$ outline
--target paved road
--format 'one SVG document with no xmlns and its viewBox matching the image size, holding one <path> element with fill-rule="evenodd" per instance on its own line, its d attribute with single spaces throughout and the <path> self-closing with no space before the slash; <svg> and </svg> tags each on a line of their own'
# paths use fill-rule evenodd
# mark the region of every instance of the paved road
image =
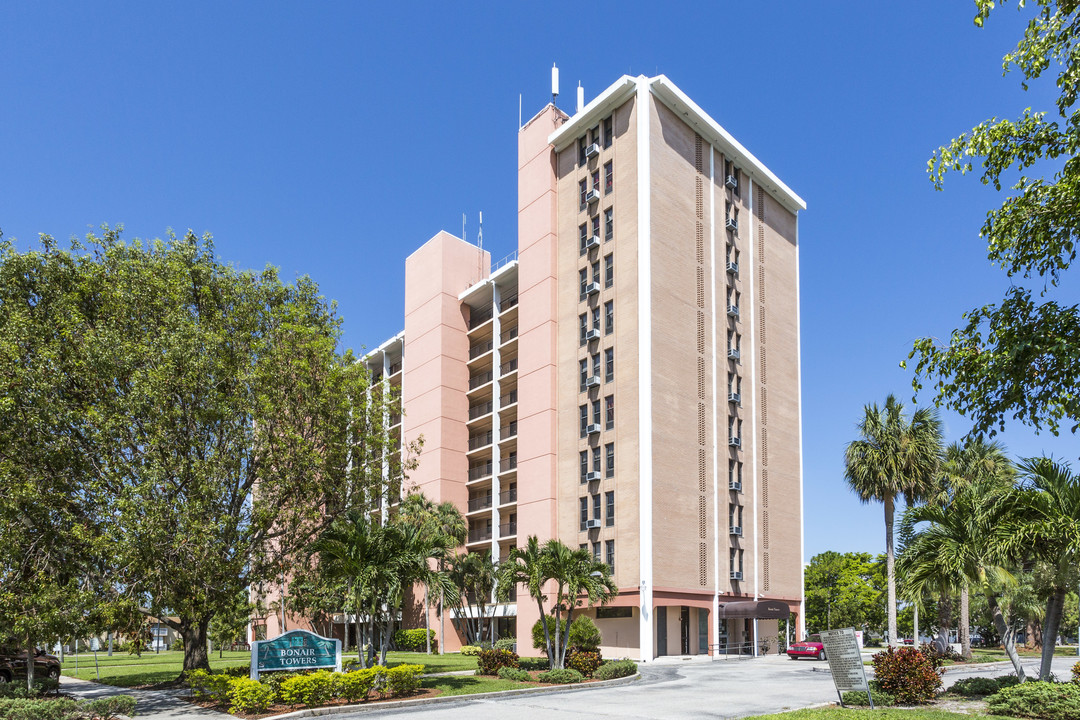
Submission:
<svg viewBox="0 0 1080 720">
<path fill-rule="evenodd" d="M 166 692 L 119 688 L 64 676 L 61 680 L 61 691 L 79 700 L 87 700 L 116 695 L 126 694 L 136 697 L 136 715 L 140 718 L 151 718 L 155 720 L 235 720 L 231 715 L 196 706 Z"/>
</svg>

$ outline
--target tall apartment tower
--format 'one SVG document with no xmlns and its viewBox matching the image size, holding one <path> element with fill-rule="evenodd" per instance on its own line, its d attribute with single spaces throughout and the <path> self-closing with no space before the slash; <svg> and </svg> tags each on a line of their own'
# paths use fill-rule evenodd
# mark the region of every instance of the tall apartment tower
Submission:
<svg viewBox="0 0 1080 720">
<path fill-rule="evenodd" d="M 375 375 L 400 387 L 404 418 L 395 429 L 408 441 L 424 436 L 423 450 L 409 482 L 435 501 L 454 501 L 469 519 L 468 551 L 488 551 L 498 560 L 531 535 L 585 548 L 612 567 L 620 594 L 604 608 L 586 608 L 602 632 L 604 655 L 642 658 L 775 646 L 778 618 L 789 613 L 802 629 L 802 511 L 797 214 L 805 202 L 665 77 L 624 77 L 571 117 L 549 104 L 520 129 L 518 141 L 518 252 L 494 268 L 486 251 L 443 232 L 406 259 L 404 331 L 365 358 Z M 529 654 L 530 629 L 538 617 L 535 603 L 525 597 L 496 609 L 500 631 L 520 637 L 519 652 Z M 446 648 L 461 644 L 447 623 Z"/>
</svg>

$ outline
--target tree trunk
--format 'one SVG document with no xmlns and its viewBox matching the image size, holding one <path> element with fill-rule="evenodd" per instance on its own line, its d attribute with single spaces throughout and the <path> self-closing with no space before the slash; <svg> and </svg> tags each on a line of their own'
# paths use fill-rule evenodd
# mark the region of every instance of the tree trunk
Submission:
<svg viewBox="0 0 1080 720">
<path fill-rule="evenodd" d="M 970 622 L 969 589 L 965 583 L 960 592 L 960 618 L 959 637 L 961 645 L 961 654 L 965 660 L 970 660 L 972 656 L 970 636 Z"/>
<path fill-rule="evenodd" d="M 566 625 L 562 645 L 562 657 L 559 666 L 565 668 L 565 661 L 569 643 L 569 636 L 572 619 L 573 606 L 571 606 L 567 611 Z"/>
<path fill-rule="evenodd" d="M 938 635 L 943 636 L 945 644 L 948 644 L 949 632 L 951 628 L 952 620 L 952 597 L 947 593 L 941 593 L 938 599 Z"/>
<path fill-rule="evenodd" d="M 1048 598 L 1044 623 L 1044 631 L 1039 679 L 1047 682 L 1050 678 L 1052 662 L 1066 595 L 1066 588 L 1055 588 Z"/>
<path fill-rule="evenodd" d="M 366 668 L 365 660 L 363 656 L 360 613 L 361 605 L 361 596 L 357 590 L 355 598 L 354 609 L 355 614 L 354 618 L 355 636 L 359 667 L 362 669 Z"/>
<path fill-rule="evenodd" d="M 913 628 L 914 638 L 913 636 L 914 647 L 919 647 L 919 620 L 918 616 L 919 604 L 916 600 L 913 606 Z"/>
<path fill-rule="evenodd" d="M 34 680 L 34 672 L 35 668 L 34 663 L 36 655 L 36 648 L 30 638 L 27 638 L 26 644 L 27 654 L 27 665 L 26 669 L 27 679 L 27 690 L 32 693 Z"/>
<path fill-rule="evenodd" d="M 438 645 L 440 655 L 444 654 L 445 638 L 445 618 L 444 595 L 444 591 L 440 588 L 439 610 L 440 624 L 439 644 Z"/>
<path fill-rule="evenodd" d="M 1025 679 L 1025 675 L 1015 648 L 1015 632 L 1011 623 L 1007 623 L 999 606 L 997 596 L 991 592 L 984 591 L 993 620 L 994 625 L 1002 640 L 1003 645 L 1009 659 L 1013 665 L 1016 676 L 1021 684 Z"/>
<path fill-rule="evenodd" d="M 425 610 L 425 630 L 426 654 L 431 655 L 430 627 L 429 585 L 425 582 L 424 608 Z"/>
<path fill-rule="evenodd" d="M 184 655 L 182 675 L 192 670 L 201 669 L 209 671 L 210 667 L 207 651 L 207 631 L 209 619 L 194 621 L 181 619 L 178 630 L 184 642 Z"/>
<path fill-rule="evenodd" d="M 545 638 L 546 650 L 549 663 L 549 668 L 552 667 L 553 659 L 553 649 L 552 642 L 547 622 L 547 616 L 543 608 L 542 602 L 538 599 L 537 602 Z"/>
<path fill-rule="evenodd" d="M 884 500 L 884 510 L 886 534 L 887 584 L 887 608 L 889 643 L 890 647 L 897 647 L 896 589 L 894 562 L 893 533 L 894 509 L 894 500 L 891 495 L 887 495 Z"/>
</svg>

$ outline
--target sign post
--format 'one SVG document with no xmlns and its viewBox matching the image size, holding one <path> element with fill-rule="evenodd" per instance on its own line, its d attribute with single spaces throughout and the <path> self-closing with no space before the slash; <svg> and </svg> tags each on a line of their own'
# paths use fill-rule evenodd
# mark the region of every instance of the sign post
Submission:
<svg viewBox="0 0 1080 720">
<path fill-rule="evenodd" d="M 266 641 L 256 641 L 251 644 L 251 662 L 250 677 L 258 681 L 260 673 L 271 671 L 292 671 L 325 668 L 333 668 L 337 673 L 342 670 L 341 651 L 341 640 L 323 637 L 305 630 L 293 630 Z"/>
<path fill-rule="evenodd" d="M 871 709 L 874 708 L 858 641 L 854 627 L 820 632 L 831 674 L 842 706 L 843 706 L 842 693 L 850 691 L 866 692 Z"/>
</svg>

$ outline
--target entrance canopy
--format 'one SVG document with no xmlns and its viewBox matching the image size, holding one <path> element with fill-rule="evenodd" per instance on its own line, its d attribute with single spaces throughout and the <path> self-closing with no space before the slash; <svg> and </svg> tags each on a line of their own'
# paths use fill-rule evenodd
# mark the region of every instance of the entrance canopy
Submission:
<svg viewBox="0 0 1080 720">
<path fill-rule="evenodd" d="M 790 608 L 786 603 L 775 601 L 740 601 L 720 604 L 718 610 L 718 618 L 723 619 L 787 619 L 790 614 Z"/>
</svg>

